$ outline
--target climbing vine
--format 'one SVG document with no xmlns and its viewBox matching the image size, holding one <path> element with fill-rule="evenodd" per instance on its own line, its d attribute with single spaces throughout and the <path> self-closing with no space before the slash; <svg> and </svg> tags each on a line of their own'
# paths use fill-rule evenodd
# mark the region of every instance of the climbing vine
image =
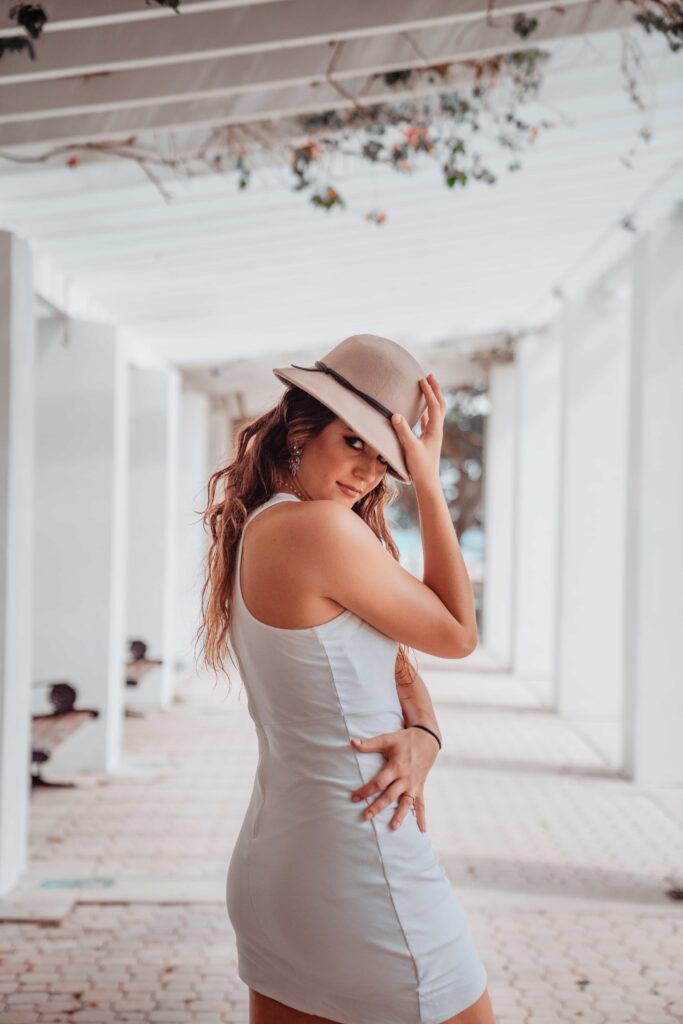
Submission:
<svg viewBox="0 0 683 1024">
<path fill-rule="evenodd" d="M 164 167 L 189 177 L 210 170 L 216 173 L 236 172 L 237 187 L 243 191 L 251 185 L 254 167 L 265 158 L 288 167 L 294 190 L 307 194 L 311 205 L 329 212 L 348 205 L 333 183 L 335 157 L 350 157 L 373 165 L 385 164 L 400 174 L 410 173 L 421 161 L 435 161 L 445 187 L 457 191 L 476 184 L 494 185 L 502 170 L 491 156 L 491 142 L 505 156 L 504 171 L 520 171 L 525 151 L 535 144 L 541 133 L 556 127 L 556 122 L 543 119 L 532 121 L 519 112 L 524 103 L 540 95 L 548 52 L 527 43 L 539 26 L 538 18 L 521 13 L 511 16 L 512 30 L 525 44 L 519 49 L 480 60 L 465 60 L 416 68 L 399 68 L 372 76 L 384 94 L 396 92 L 396 97 L 375 102 L 353 96 L 329 74 L 325 78 L 344 98 L 339 107 L 278 122 L 214 127 L 196 151 L 169 155 L 150 150 L 133 136 L 123 141 L 65 144 L 33 158 L 0 154 L 18 162 L 40 162 L 62 157 L 70 168 L 77 169 L 84 154 L 99 153 L 137 162 L 167 201 L 172 198 L 159 173 Z M 662 34 L 673 52 L 683 47 L 683 3 L 678 0 L 612 0 L 635 6 L 634 20 L 645 32 Z M 20 32 L 0 39 L 0 54 L 24 50 L 35 60 L 35 44 L 49 19 L 41 4 L 15 3 L 8 12 Z M 628 95 L 640 109 L 646 108 L 639 91 L 639 60 L 634 48 L 625 46 L 622 68 Z M 387 221 L 387 212 L 374 207 L 363 214 L 367 222 L 381 227 Z M 144 4 L 181 12 L 181 0 L 144 0 Z M 639 137 L 648 140 L 651 129 L 645 125 Z M 494 6 L 489 0 L 488 21 Z"/>
</svg>

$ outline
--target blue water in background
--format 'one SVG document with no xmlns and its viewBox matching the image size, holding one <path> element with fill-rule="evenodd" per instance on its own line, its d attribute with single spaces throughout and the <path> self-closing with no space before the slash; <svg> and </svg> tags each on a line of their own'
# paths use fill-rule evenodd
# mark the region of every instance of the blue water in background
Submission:
<svg viewBox="0 0 683 1024">
<path fill-rule="evenodd" d="M 400 564 L 414 575 L 421 579 L 423 570 L 422 540 L 419 528 L 415 527 L 407 529 L 392 526 L 391 531 L 400 552 Z M 464 559 L 473 582 L 482 581 L 484 570 L 485 540 L 484 531 L 479 528 L 470 528 L 463 533 L 460 542 Z"/>
</svg>

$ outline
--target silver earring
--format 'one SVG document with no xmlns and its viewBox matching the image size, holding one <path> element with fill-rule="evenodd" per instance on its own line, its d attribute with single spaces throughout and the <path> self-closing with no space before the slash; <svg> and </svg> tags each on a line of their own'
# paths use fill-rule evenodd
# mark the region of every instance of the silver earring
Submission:
<svg viewBox="0 0 683 1024">
<path fill-rule="evenodd" d="M 299 468 L 301 455 L 303 449 L 300 445 L 295 445 L 292 450 L 289 461 L 289 470 L 292 477 L 296 476 Z"/>
</svg>

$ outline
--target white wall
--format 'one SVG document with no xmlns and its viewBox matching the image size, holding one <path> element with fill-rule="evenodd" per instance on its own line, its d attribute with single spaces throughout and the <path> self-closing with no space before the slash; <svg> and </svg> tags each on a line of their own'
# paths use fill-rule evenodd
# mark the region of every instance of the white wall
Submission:
<svg viewBox="0 0 683 1024">
<path fill-rule="evenodd" d="M 516 437 L 517 369 L 514 362 L 495 364 L 490 368 L 489 381 L 490 412 L 487 421 L 485 447 L 485 520 L 486 540 L 482 627 L 483 645 L 488 653 L 503 665 L 511 667 L 513 660 L 513 604 L 515 561 L 516 499 Z"/>
<path fill-rule="evenodd" d="M 225 400 L 212 399 L 210 406 L 209 431 L 209 468 L 211 473 L 225 465 L 232 458 L 232 430 L 231 403 L 227 395 Z"/>
<path fill-rule="evenodd" d="M 561 338 L 555 327 L 520 339 L 515 351 L 518 375 L 516 480 L 517 494 L 516 564 L 514 602 L 514 670 L 516 675 L 534 681 L 540 696 L 550 704 L 554 699 L 555 646 L 559 488 Z"/>
<path fill-rule="evenodd" d="M 175 653 L 174 627 L 175 603 L 174 595 L 176 552 L 176 478 L 179 390 L 179 374 L 173 370 L 130 367 L 130 469 L 128 493 L 128 559 L 126 620 L 128 640 L 141 638 L 148 646 L 148 657 L 162 660 L 162 666 L 145 677 L 138 687 L 126 689 L 128 705 L 166 707 L 171 702 Z"/>
<path fill-rule="evenodd" d="M 180 397 L 180 429 L 177 495 L 177 522 L 176 535 L 177 565 L 175 628 L 175 656 L 178 666 L 189 667 L 194 663 L 194 636 L 199 623 L 200 593 L 204 560 L 207 548 L 207 538 L 200 521 L 200 515 L 206 503 L 206 490 L 210 473 L 209 462 L 209 439 L 210 401 L 207 395 L 198 391 L 184 390 Z"/>
<path fill-rule="evenodd" d="M 106 771 L 114 769 L 120 754 L 124 655 L 125 547 L 127 458 L 127 364 L 112 327 L 70 320 L 65 329 L 60 321 L 43 321 L 39 329 L 37 375 L 36 496 L 34 583 L 34 681 L 68 680 L 78 689 L 78 706 L 99 709 L 101 717 L 83 726 L 69 742 L 69 759 L 63 749 L 59 761 L 62 769 Z"/>
<path fill-rule="evenodd" d="M 563 364 L 558 622 L 557 627 L 557 706 L 561 713 L 582 718 L 617 719 L 622 711 L 625 552 L 628 395 L 628 348 L 630 304 L 629 290 L 614 283 L 610 290 L 595 290 L 569 308 L 561 321 Z"/>
<path fill-rule="evenodd" d="M 648 784 L 683 783 L 683 674 L 680 639 L 683 620 L 683 219 L 679 216 L 664 223 L 637 243 L 633 264 L 633 319 L 632 323 L 629 430 L 628 528 L 624 545 L 627 567 L 624 610 L 625 720 L 625 766 L 631 777 Z"/>
<path fill-rule="evenodd" d="M 26 244 L 6 232 L 0 232 L 0 895 L 9 891 L 26 867 L 28 816 L 30 745 L 31 608 L 33 505 L 35 318 L 30 254 Z"/>
</svg>

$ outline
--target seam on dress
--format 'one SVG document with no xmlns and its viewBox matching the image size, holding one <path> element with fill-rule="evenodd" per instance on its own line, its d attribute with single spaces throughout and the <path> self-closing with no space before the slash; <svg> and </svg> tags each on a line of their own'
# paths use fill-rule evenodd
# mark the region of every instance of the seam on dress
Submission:
<svg viewBox="0 0 683 1024">
<path fill-rule="evenodd" d="M 395 902 L 393 891 L 388 877 L 380 843 L 378 838 L 376 820 L 371 820 L 379 860 L 387 887 L 388 892 L 398 925 L 404 940 L 407 951 L 413 964 L 416 982 L 416 991 L 420 1021 L 422 1021 L 421 995 L 420 990 L 421 984 L 417 962 L 411 948 Z M 353 753 L 361 783 L 364 782 L 357 751 L 350 745 L 350 736 L 345 711 L 339 693 L 331 659 L 326 645 L 322 637 L 318 635 L 316 630 L 315 634 L 323 651 L 328 664 L 336 698 L 339 706 L 346 733 L 349 740 L 349 746 Z"/>
</svg>

